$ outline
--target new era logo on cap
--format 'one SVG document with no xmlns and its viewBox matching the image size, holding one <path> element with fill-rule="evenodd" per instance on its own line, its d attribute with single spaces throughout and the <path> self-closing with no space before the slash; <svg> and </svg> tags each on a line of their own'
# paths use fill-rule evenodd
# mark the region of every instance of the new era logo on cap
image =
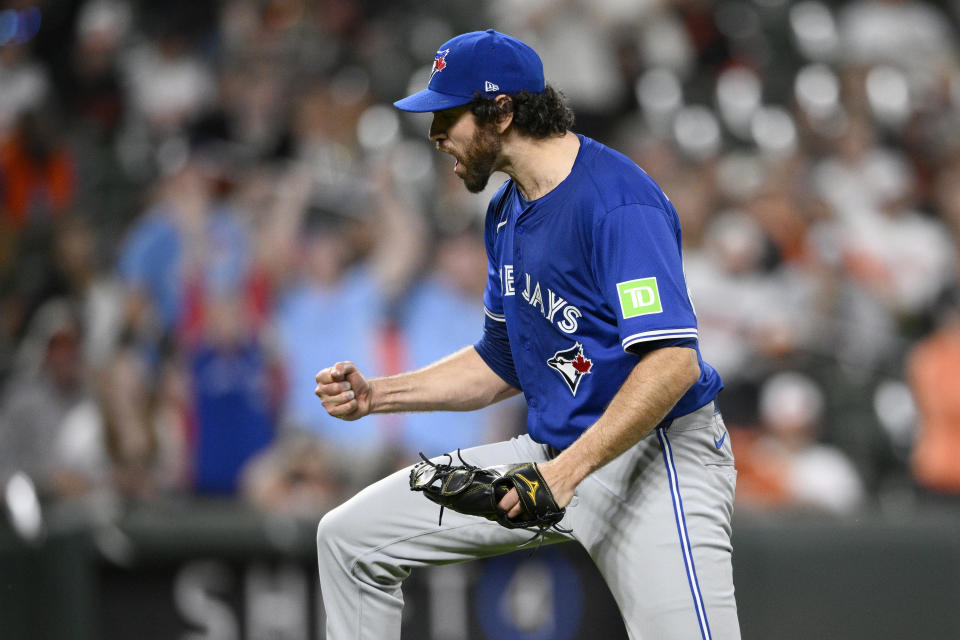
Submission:
<svg viewBox="0 0 960 640">
<path fill-rule="evenodd" d="M 491 29 L 459 35 L 440 46 L 435 55 L 427 88 L 394 103 L 398 109 L 414 112 L 439 111 L 468 104 L 478 92 L 491 98 L 500 93 L 513 94 L 522 91 L 541 93 L 545 87 L 542 62 L 536 52 L 527 44 Z"/>
</svg>

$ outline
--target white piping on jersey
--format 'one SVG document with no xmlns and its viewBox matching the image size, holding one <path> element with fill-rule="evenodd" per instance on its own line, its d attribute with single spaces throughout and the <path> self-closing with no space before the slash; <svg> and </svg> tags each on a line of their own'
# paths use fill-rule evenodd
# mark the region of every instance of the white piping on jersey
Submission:
<svg viewBox="0 0 960 640">
<path fill-rule="evenodd" d="M 498 322 L 505 322 L 505 314 L 497 314 L 484 307 L 484 313 L 491 319 Z"/>
<path fill-rule="evenodd" d="M 630 335 L 622 340 L 622 347 L 626 349 L 636 343 L 663 339 L 686 338 L 698 339 L 698 332 L 696 328 L 680 328 L 676 329 L 653 330 Z"/>
</svg>

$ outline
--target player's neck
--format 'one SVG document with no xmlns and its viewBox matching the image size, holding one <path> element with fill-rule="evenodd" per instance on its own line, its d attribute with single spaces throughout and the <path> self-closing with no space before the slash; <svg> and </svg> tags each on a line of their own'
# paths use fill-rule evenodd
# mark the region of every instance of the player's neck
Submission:
<svg viewBox="0 0 960 640">
<path fill-rule="evenodd" d="M 548 194 L 555 188 L 570 174 L 579 151 L 580 141 L 574 133 L 568 131 L 562 136 L 535 139 L 517 136 L 513 137 L 505 147 L 503 156 L 507 162 L 499 169 L 509 175 L 518 187 L 522 196 L 528 200 L 536 200 Z"/>
</svg>

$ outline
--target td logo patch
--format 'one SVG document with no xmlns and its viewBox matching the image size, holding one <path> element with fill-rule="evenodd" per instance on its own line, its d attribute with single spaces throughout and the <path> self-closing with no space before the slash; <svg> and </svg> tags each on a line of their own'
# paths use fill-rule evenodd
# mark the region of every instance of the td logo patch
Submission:
<svg viewBox="0 0 960 640">
<path fill-rule="evenodd" d="M 663 312 L 656 277 L 650 277 L 617 283 L 617 289 L 623 318 L 628 319 L 634 317 Z"/>
<path fill-rule="evenodd" d="M 561 375 L 574 397 L 583 376 L 592 373 L 593 361 L 585 357 L 582 344 L 577 342 L 570 348 L 556 352 L 553 356 L 547 360 L 547 364 Z"/>
</svg>

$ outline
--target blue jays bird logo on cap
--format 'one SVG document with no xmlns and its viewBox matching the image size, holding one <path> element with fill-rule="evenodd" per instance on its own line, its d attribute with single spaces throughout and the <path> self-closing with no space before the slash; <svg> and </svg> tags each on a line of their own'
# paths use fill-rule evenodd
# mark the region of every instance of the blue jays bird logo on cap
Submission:
<svg viewBox="0 0 960 640">
<path fill-rule="evenodd" d="M 547 360 L 547 364 L 561 375 L 571 392 L 575 396 L 582 377 L 592 372 L 593 361 L 585 357 L 582 344 L 577 342 L 570 348 L 556 352 L 553 357 Z"/>
<path fill-rule="evenodd" d="M 445 49 L 437 51 L 431 73 L 431 78 L 438 72 L 442 71 L 447 66 L 446 57 L 449 53 L 451 49 Z"/>
</svg>

